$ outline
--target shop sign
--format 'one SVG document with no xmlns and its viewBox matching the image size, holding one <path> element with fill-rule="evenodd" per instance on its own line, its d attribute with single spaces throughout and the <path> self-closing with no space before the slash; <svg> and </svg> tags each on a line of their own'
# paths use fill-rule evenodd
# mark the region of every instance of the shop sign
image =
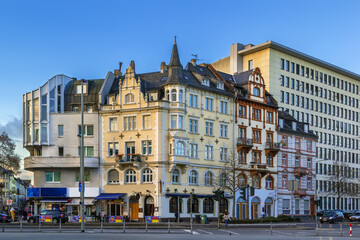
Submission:
<svg viewBox="0 0 360 240">
<path fill-rule="evenodd" d="M 6 201 L 6 205 L 10 206 L 11 204 L 12 206 L 12 201 L 13 200 L 9 199 Z"/>
<path fill-rule="evenodd" d="M 109 216 L 109 223 L 122 223 L 123 221 L 123 216 Z"/>
<path fill-rule="evenodd" d="M 39 221 L 43 223 L 51 223 L 52 221 L 52 216 L 50 215 L 40 215 L 39 217 Z"/>
<path fill-rule="evenodd" d="M 72 219 L 74 223 L 78 223 L 82 222 L 82 220 L 81 216 L 76 215 L 72 217 L 74 218 Z M 86 222 L 86 217 L 84 221 Z"/>
<path fill-rule="evenodd" d="M 159 216 L 146 216 L 145 219 L 146 222 L 151 223 L 159 223 Z"/>
</svg>

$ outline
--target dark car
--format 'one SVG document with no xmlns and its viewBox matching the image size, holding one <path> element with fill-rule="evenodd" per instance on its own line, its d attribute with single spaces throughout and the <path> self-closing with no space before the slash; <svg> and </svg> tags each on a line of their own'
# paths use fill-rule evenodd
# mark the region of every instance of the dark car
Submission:
<svg viewBox="0 0 360 240">
<path fill-rule="evenodd" d="M 332 211 L 328 213 L 327 213 L 320 217 L 320 221 L 321 223 L 328 222 L 330 223 L 341 222 L 344 220 L 344 216 L 342 212 L 338 211 Z"/>
<path fill-rule="evenodd" d="M 332 210 L 322 210 L 317 212 L 317 216 L 319 216 L 319 217 L 324 215 L 325 214 L 332 212 Z"/>
<path fill-rule="evenodd" d="M 27 220 L 30 223 L 34 223 L 39 222 L 40 215 L 42 215 L 49 216 L 51 216 L 52 220 L 52 223 L 59 223 L 61 218 L 61 222 L 64 223 L 68 222 L 69 220 L 68 216 L 64 211 L 56 210 L 44 210 L 39 213 L 41 214 L 39 215 L 32 215 L 34 216 L 29 216 Z"/>
<path fill-rule="evenodd" d="M 1 224 L 3 221 L 7 223 L 10 223 L 12 221 L 11 216 L 7 215 L 9 214 L 4 213 L 0 213 L 0 220 Z"/>
<path fill-rule="evenodd" d="M 360 211 L 358 210 L 356 210 L 356 211 L 352 213 L 349 217 L 349 220 L 352 221 L 360 221 Z"/>
</svg>

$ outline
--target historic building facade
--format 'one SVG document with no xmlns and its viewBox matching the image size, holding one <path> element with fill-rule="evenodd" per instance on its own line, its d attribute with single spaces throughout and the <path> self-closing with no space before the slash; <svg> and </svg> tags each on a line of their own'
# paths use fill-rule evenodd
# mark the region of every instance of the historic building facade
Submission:
<svg viewBox="0 0 360 240">
<path fill-rule="evenodd" d="M 279 113 L 279 123 L 278 140 L 281 144 L 281 151 L 279 152 L 277 157 L 278 167 L 277 203 L 277 209 L 278 215 L 283 214 L 298 216 L 314 216 L 316 213 L 316 209 L 314 199 L 315 198 L 316 150 L 317 137 L 313 132 L 309 130 L 309 124 L 305 123 L 299 122 L 287 112 L 281 111 Z"/>
<path fill-rule="evenodd" d="M 231 74 L 240 73 L 256 67 L 260 68 L 266 84 L 266 89 L 271 92 L 282 110 L 288 109 L 291 116 L 300 122 L 307 122 L 318 137 L 317 154 L 317 173 L 316 186 L 318 192 L 317 196 L 320 201 L 319 209 L 337 209 L 348 210 L 359 209 L 359 156 L 359 86 L 360 76 L 354 73 L 272 41 L 270 41 L 257 45 L 244 45 L 237 43 L 232 45 L 230 49 L 230 55 L 212 64 L 217 70 Z M 348 179 L 343 186 L 335 179 L 338 166 L 343 167 Z"/>
</svg>

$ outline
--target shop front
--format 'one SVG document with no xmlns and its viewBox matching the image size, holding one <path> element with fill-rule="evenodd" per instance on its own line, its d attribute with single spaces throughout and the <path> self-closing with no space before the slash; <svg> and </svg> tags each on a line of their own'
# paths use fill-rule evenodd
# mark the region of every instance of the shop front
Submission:
<svg viewBox="0 0 360 240">
<path fill-rule="evenodd" d="M 64 210 L 66 209 L 66 205 L 69 201 L 67 192 L 67 188 L 28 188 L 27 191 L 27 197 L 34 209 L 33 210 L 33 214 L 38 214 L 42 210 Z"/>
<path fill-rule="evenodd" d="M 123 219 L 124 213 L 126 210 L 127 205 L 123 198 L 126 194 L 124 193 L 103 193 L 94 198 L 94 201 L 98 202 L 97 203 L 98 207 L 97 212 L 97 216 L 101 215 L 105 218 L 104 220 L 108 222 L 108 221 L 113 222 L 111 221 L 113 218 L 115 223 L 119 221 L 115 221 L 115 219 Z"/>
</svg>

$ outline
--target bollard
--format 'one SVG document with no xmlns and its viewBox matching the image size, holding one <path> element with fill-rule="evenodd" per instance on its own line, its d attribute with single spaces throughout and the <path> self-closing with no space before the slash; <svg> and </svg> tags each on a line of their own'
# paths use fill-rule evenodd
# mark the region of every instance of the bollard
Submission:
<svg viewBox="0 0 360 240">
<path fill-rule="evenodd" d="M 146 221 L 146 234 L 148 230 L 148 221 Z"/>
<path fill-rule="evenodd" d="M 125 233 L 125 222 L 126 220 L 123 216 L 123 233 Z"/>
<path fill-rule="evenodd" d="M 343 236 L 342 230 L 343 224 L 341 221 L 340 226 L 340 236 Z"/>
<path fill-rule="evenodd" d="M 4 224 L 5 218 L 4 220 L 5 217 L 6 216 L 2 217 L 2 232 L 6 231 L 4 229 Z"/>
<path fill-rule="evenodd" d="M 101 221 L 100 219 L 101 225 L 101 233 L 103 233 L 103 223 L 104 219 L 101 215 Z"/>
<path fill-rule="evenodd" d="M 318 236 L 319 235 L 318 228 L 318 222 L 316 222 L 316 235 Z"/>
<path fill-rule="evenodd" d="M 41 232 L 41 221 L 39 216 L 39 230 L 37 231 Z"/>
<path fill-rule="evenodd" d="M 350 223 L 350 237 L 352 237 L 352 223 Z"/>
<path fill-rule="evenodd" d="M 24 231 L 23 230 L 22 222 L 22 218 L 20 217 L 19 216 L 20 228 L 20 232 Z"/>
<path fill-rule="evenodd" d="M 272 221 L 270 224 L 270 234 L 272 237 L 273 231 Z"/>
<path fill-rule="evenodd" d="M 60 215 L 60 223 L 59 228 L 59 232 L 62 232 L 62 219 Z"/>
<path fill-rule="evenodd" d="M 168 219 L 168 233 L 170 233 L 170 219 Z"/>
</svg>

